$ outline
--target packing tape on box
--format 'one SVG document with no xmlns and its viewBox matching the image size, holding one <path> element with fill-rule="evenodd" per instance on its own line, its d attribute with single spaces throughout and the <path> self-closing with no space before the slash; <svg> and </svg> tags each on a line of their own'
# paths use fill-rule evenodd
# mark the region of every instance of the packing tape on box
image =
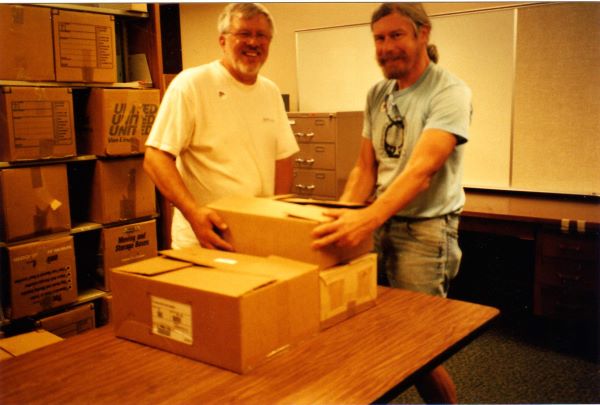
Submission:
<svg viewBox="0 0 600 405">
<path fill-rule="evenodd" d="M 127 195 L 122 198 L 120 202 L 120 213 L 121 219 L 127 219 L 135 217 L 136 209 L 136 185 L 137 171 L 134 167 L 128 171 Z"/>
<path fill-rule="evenodd" d="M 562 220 L 561 218 L 561 231 L 564 233 L 568 233 L 569 231 L 570 219 L 563 218 Z"/>
<path fill-rule="evenodd" d="M 36 189 L 39 188 L 43 187 L 42 167 L 38 166 L 30 168 L 30 175 L 32 188 Z"/>
</svg>

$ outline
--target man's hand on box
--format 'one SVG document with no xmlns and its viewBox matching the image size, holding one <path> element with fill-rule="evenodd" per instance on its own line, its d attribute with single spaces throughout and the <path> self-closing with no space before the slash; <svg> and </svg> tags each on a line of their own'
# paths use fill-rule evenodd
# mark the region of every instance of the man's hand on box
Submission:
<svg viewBox="0 0 600 405">
<path fill-rule="evenodd" d="M 229 251 L 233 251 L 233 246 L 224 240 L 221 236 L 221 233 L 228 229 L 226 224 L 215 211 L 205 207 L 201 207 L 195 211 L 193 218 L 188 219 L 199 242 L 202 247 L 210 249 L 217 249 Z"/>
<path fill-rule="evenodd" d="M 371 237 L 371 233 L 377 228 L 378 224 L 376 220 L 372 217 L 367 209 L 358 209 L 354 210 L 348 209 L 332 209 L 325 211 L 325 214 L 334 220 L 319 225 L 314 228 L 312 235 L 315 239 L 311 246 L 315 249 L 319 249 L 332 244 L 342 247 L 356 247 L 367 238 Z"/>
</svg>

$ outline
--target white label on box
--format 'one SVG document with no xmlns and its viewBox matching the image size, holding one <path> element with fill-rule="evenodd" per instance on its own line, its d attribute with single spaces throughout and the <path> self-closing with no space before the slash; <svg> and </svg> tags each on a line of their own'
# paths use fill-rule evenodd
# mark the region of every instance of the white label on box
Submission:
<svg viewBox="0 0 600 405">
<path fill-rule="evenodd" d="M 193 342 L 192 329 L 192 310 L 190 305 L 158 297 L 151 296 L 152 318 L 152 332 L 157 335 L 163 336 L 191 346 Z"/>
</svg>

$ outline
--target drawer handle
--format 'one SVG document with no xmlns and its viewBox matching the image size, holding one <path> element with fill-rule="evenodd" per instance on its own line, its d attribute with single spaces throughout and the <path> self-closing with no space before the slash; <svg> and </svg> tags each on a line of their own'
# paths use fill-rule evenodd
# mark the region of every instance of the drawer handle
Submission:
<svg viewBox="0 0 600 405">
<path fill-rule="evenodd" d="M 302 184 L 297 184 L 294 186 L 298 189 L 302 190 L 306 189 L 306 186 Z"/>
<path fill-rule="evenodd" d="M 315 189 L 315 185 L 308 185 L 307 184 L 306 189 L 311 191 Z"/>
<path fill-rule="evenodd" d="M 302 191 L 311 191 L 315 189 L 315 185 L 309 185 L 297 184 L 296 183 L 295 188 Z"/>
<path fill-rule="evenodd" d="M 555 272 L 555 274 L 563 283 L 568 282 L 577 282 L 581 280 L 581 276 L 577 275 L 571 275 L 558 272 Z"/>
<path fill-rule="evenodd" d="M 296 132 L 294 135 L 297 137 L 303 137 L 306 135 L 302 132 Z"/>
<path fill-rule="evenodd" d="M 310 133 L 306 133 L 305 137 L 306 135 L 306 137 L 311 138 L 315 136 L 315 133 L 313 132 L 308 132 Z"/>
<path fill-rule="evenodd" d="M 581 251 L 581 247 L 579 246 L 575 246 L 564 244 L 559 244 L 559 249 L 563 251 L 579 252 Z"/>
<path fill-rule="evenodd" d="M 315 160 L 311 158 L 305 160 L 301 158 L 296 158 L 295 161 L 298 165 L 311 166 L 314 164 Z"/>
</svg>

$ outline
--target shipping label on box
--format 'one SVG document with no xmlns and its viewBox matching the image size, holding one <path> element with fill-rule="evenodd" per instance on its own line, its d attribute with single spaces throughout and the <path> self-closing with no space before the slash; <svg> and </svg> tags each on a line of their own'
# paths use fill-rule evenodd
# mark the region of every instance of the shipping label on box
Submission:
<svg viewBox="0 0 600 405">
<path fill-rule="evenodd" d="M 107 228 L 102 229 L 100 253 L 101 260 L 97 270 L 98 276 L 96 286 L 105 291 L 110 291 L 111 287 L 110 278 L 110 269 L 142 260 L 157 256 L 157 245 L 156 220 L 151 220 L 142 222 Z"/>
<path fill-rule="evenodd" d="M 326 208 L 314 205 L 302 205 L 265 198 L 243 197 L 226 197 L 208 204 L 209 207 L 217 211 L 228 227 L 223 233 L 223 238 L 233 245 L 236 252 L 260 256 L 276 255 L 292 259 L 316 264 L 322 269 L 353 259 L 372 250 L 372 238 L 366 238 L 360 245 L 350 248 L 331 245 L 317 251 L 311 247 L 313 240 L 312 231 L 318 224 L 332 220 L 323 214 Z M 260 228 L 260 232 L 255 231 Z"/>
<path fill-rule="evenodd" d="M 113 322 L 116 335 L 237 372 L 245 373 L 287 347 L 319 331 L 319 292 L 317 266 L 277 257 L 263 258 L 199 248 L 188 248 L 162 252 L 170 257 L 157 257 L 112 269 Z"/>
<path fill-rule="evenodd" d="M 325 329 L 373 306 L 377 297 L 377 254 L 369 253 L 347 263 L 320 271 L 319 275 L 320 281 L 321 329 Z"/>
<path fill-rule="evenodd" d="M 150 216 L 156 214 L 155 188 L 152 181 L 143 169 L 143 157 L 112 160 L 97 160 L 94 171 L 90 207 L 90 221 L 105 224 Z"/>
<path fill-rule="evenodd" d="M 65 157 L 76 155 L 73 103 L 71 89 L 65 88 L 19 87 L 2 87 L 0 97 L 0 161 L 10 161 Z"/>
<path fill-rule="evenodd" d="M 0 80 L 37 81 L 55 81 L 52 35 L 52 22 L 49 8 L 19 5 L 0 4 L 0 54 L 2 58 L 0 65 Z"/>
<path fill-rule="evenodd" d="M 66 165 L 62 164 L 53 165 L 4 169 L 0 171 L 0 223 L 2 227 L 4 240 L 10 242 L 45 234 L 71 230 L 69 197 Z"/>
<path fill-rule="evenodd" d="M 158 89 L 141 90 L 123 89 L 92 89 L 87 106 L 87 122 L 86 135 L 84 141 L 84 153 L 102 156 L 116 156 L 142 153 L 145 149 L 145 143 L 154 122 L 160 101 L 160 93 Z"/>
<path fill-rule="evenodd" d="M 52 13 L 54 45 L 55 68 L 57 81 L 77 82 L 106 82 L 111 83 L 117 81 L 117 66 L 114 16 L 82 12 L 67 11 L 54 9 Z"/>
<path fill-rule="evenodd" d="M 74 247 L 72 236 L 66 236 L 17 245 L 9 246 L 8 251 L 10 274 L 11 319 L 15 319 L 31 315 L 77 301 L 78 296 Z"/>
</svg>

